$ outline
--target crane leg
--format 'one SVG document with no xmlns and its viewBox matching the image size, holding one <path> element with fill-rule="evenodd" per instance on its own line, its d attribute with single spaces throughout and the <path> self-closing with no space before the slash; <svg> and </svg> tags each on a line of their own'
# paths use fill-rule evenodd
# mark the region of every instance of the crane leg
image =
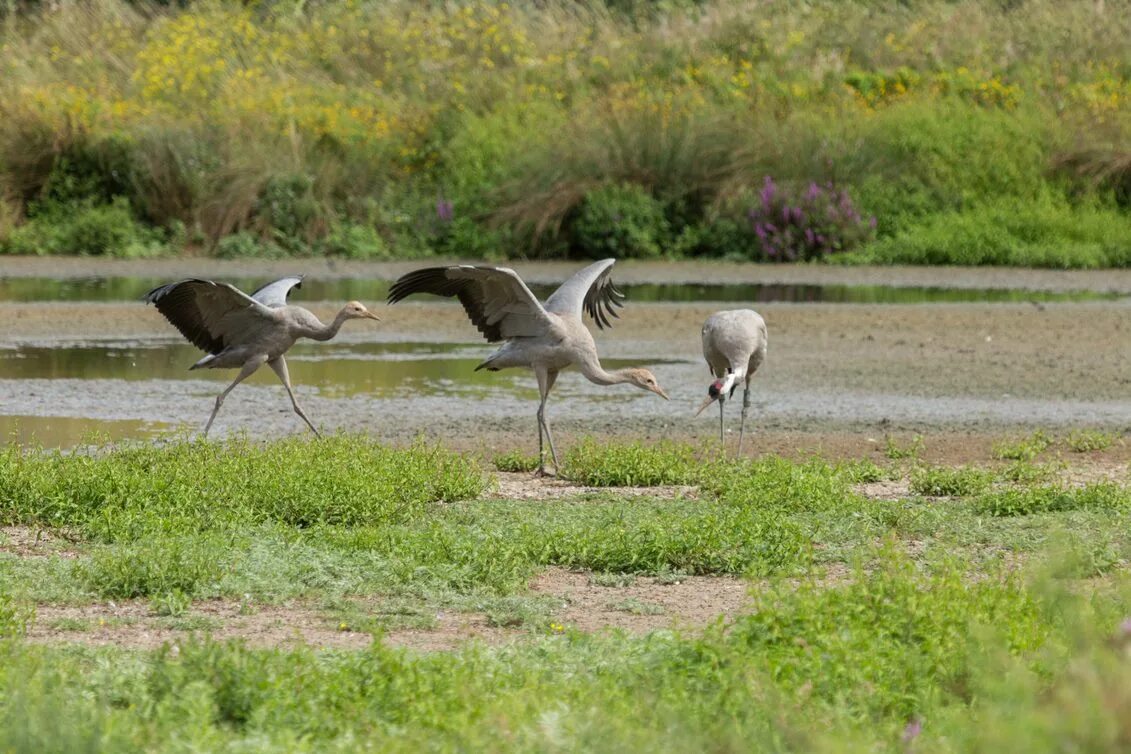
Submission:
<svg viewBox="0 0 1131 754">
<path fill-rule="evenodd" d="M 541 395 L 541 399 L 537 415 L 539 431 L 539 475 L 549 475 L 545 467 L 545 456 L 543 442 L 543 431 L 545 434 L 545 438 L 550 448 L 551 456 L 553 461 L 555 474 L 560 467 L 556 453 L 549 424 L 545 417 L 545 408 L 549 393 L 553 386 L 558 374 L 556 371 L 546 371 L 536 370 Z"/>
<path fill-rule="evenodd" d="M 314 426 L 298 403 L 293 392 L 289 377 L 289 372 L 284 357 L 281 355 L 275 359 L 268 361 L 268 365 L 272 368 L 283 384 L 286 389 L 291 401 L 295 413 L 299 415 L 314 433 L 317 437 L 321 438 L 321 435 Z"/>
<path fill-rule="evenodd" d="M 207 437 L 208 433 L 219 410 L 228 394 L 240 383 L 256 371 L 264 362 L 266 358 L 254 358 L 243 365 L 240 372 L 231 384 L 222 392 L 217 396 L 213 410 L 208 420 L 203 432 L 203 436 Z"/>
<path fill-rule="evenodd" d="M 721 395 L 718 400 L 720 411 L 720 421 L 719 426 L 720 446 L 725 446 L 724 431 L 724 406 L 725 400 Z"/>
<path fill-rule="evenodd" d="M 751 395 L 748 381 L 744 387 L 743 400 L 743 405 L 741 413 L 739 441 L 738 442 L 738 455 L 741 456 L 744 431 L 744 427 L 748 411 L 751 401 Z"/>
</svg>

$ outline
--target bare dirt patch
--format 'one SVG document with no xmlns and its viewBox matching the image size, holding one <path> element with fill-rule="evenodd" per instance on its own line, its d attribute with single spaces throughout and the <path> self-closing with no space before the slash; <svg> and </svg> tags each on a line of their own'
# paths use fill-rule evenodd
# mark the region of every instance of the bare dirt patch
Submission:
<svg viewBox="0 0 1131 754">
<path fill-rule="evenodd" d="M 581 497 L 588 494 L 605 493 L 614 493 L 620 496 L 644 496 L 655 499 L 694 499 L 698 497 L 698 489 L 693 486 L 617 487 L 596 487 L 580 485 L 563 478 L 538 476 L 532 473 L 515 472 L 498 472 L 496 476 L 496 487 L 494 494 L 504 499 L 528 501 L 537 500 L 552 500 Z"/>
<path fill-rule="evenodd" d="M 301 644 L 317 647 L 347 649 L 362 649 L 372 641 L 368 633 L 337 629 L 328 618 L 314 610 L 297 606 L 257 606 L 245 613 L 239 602 L 215 600 L 195 603 L 186 615 L 174 618 L 155 616 L 146 603 L 138 601 L 100 603 L 82 606 L 37 606 L 35 621 L 27 635 L 30 640 L 48 643 L 71 642 L 94 646 L 112 645 L 132 649 L 153 649 L 196 633 L 208 633 L 216 640 L 243 639 L 253 646 L 293 646 Z"/>
<path fill-rule="evenodd" d="M 133 649 L 153 649 L 198 633 L 219 640 L 240 639 L 255 647 L 308 645 L 316 648 L 361 649 L 372 643 L 371 633 L 353 630 L 322 611 L 300 604 L 248 606 L 233 600 L 212 600 L 195 603 L 180 617 L 156 616 L 147 602 L 133 600 L 76 606 L 39 605 L 27 638 L 42 643 L 76 643 L 91 646 L 115 646 Z M 602 586 L 595 583 L 593 574 L 550 568 L 530 582 L 531 593 L 550 597 L 561 606 L 552 614 L 556 624 L 586 632 L 620 629 L 639 634 L 660 629 L 701 629 L 720 617 L 728 621 L 749 605 L 749 584 L 736 578 L 691 576 L 669 581 L 640 576 L 622 585 Z M 431 628 L 393 629 L 383 635 L 386 644 L 422 651 L 451 651 L 472 640 L 495 646 L 531 636 L 529 629 L 492 625 L 483 613 L 439 611 Z"/>
<path fill-rule="evenodd" d="M 604 586 L 594 583 L 592 574 L 550 567 L 531 583 L 532 592 L 562 598 L 562 608 L 556 615 L 557 623 L 588 632 L 612 628 L 638 633 L 670 628 L 683 629 L 701 628 L 722 616 L 728 621 L 749 605 L 749 583 L 736 578 L 722 577 L 688 576 L 673 582 L 649 577 L 638 577 L 624 586 Z"/>
<path fill-rule="evenodd" d="M 70 558 L 77 556 L 77 552 L 72 548 L 67 540 L 47 530 L 21 526 L 0 526 L 0 552 L 5 552 L 21 557 L 46 557 L 54 555 Z"/>
</svg>

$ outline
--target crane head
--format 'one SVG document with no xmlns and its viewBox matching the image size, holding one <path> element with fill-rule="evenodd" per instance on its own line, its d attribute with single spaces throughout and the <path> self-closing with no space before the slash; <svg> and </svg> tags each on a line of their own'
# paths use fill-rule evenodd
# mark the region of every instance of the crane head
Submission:
<svg viewBox="0 0 1131 754">
<path fill-rule="evenodd" d="M 343 310 L 348 318 L 365 318 L 380 321 L 379 317 L 368 310 L 363 304 L 358 301 L 350 301 L 345 306 Z"/>
<path fill-rule="evenodd" d="M 645 390 L 653 392 L 667 400 L 669 397 L 666 393 L 660 386 L 656 378 L 649 370 L 641 368 L 632 368 L 623 371 L 627 376 L 630 383 Z"/>
<path fill-rule="evenodd" d="M 737 385 L 737 381 L 733 372 L 728 372 L 726 379 L 716 379 L 708 388 L 708 397 L 701 405 L 696 412 L 696 417 L 700 414 L 710 405 L 716 401 L 723 401 L 727 399 L 732 395 Z"/>
</svg>

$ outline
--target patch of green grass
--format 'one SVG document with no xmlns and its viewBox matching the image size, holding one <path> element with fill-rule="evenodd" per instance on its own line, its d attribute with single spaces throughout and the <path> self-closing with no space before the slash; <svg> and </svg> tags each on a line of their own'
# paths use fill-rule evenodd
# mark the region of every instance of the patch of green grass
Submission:
<svg viewBox="0 0 1131 754">
<path fill-rule="evenodd" d="M 995 516 L 1014 516 L 1080 510 L 1097 510 L 1124 511 L 1131 508 L 1131 493 L 1128 489 L 1112 483 L 1097 483 L 1078 488 L 1051 486 L 1003 490 L 985 494 L 972 501 L 976 511 Z"/>
<path fill-rule="evenodd" d="M 66 528 L 105 542 L 132 541 L 142 536 L 225 530 L 256 523 L 277 522 L 300 528 L 320 524 L 371 524 L 399 521 L 436 503 L 472 498 L 483 492 L 489 480 L 474 461 L 438 447 L 419 443 L 408 449 L 388 448 L 361 436 L 340 435 L 319 440 L 291 438 L 259 445 L 243 438 L 219 443 L 202 441 L 178 442 L 163 446 L 139 445 L 87 454 L 25 453 L 12 445 L 0 452 L 0 522 Z"/>
<path fill-rule="evenodd" d="M 872 243 L 857 254 L 859 261 L 882 264 L 1008 265 L 1056 268 L 1089 268 L 1124 267 L 1131 263 L 1131 256 L 1122 240 L 1131 232 L 1131 222 L 1125 213 L 1114 207 L 1074 206 L 1050 191 L 1050 197 L 1043 201 L 1012 199 L 988 202 L 973 208 L 934 214 L 900 232 Z"/>
<path fill-rule="evenodd" d="M 185 615 L 191 607 L 192 601 L 190 596 L 179 590 L 175 590 L 158 594 L 150 598 L 150 610 L 154 615 L 168 617 L 177 617 Z"/>
<path fill-rule="evenodd" d="M 962 497 L 981 493 L 988 489 L 993 479 L 993 474 L 987 470 L 970 467 L 951 468 L 938 466 L 916 468 L 911 475 L 910 488 L 915 493 L 928 496 Z"/>
<path fill-rule="evenodd" d="M 992 449 L 994 457 L 1002 460 L 1031 461 L 1052 444 L 1052 439 L 1040 429 L 1027 437 L 995 443 Z"/>
<path fill-rule="evenodd" d="M 907 444 L 902 444 L 889 435 L 885 435 L 885 456 L 891 460 L 912 459 L 918 458 L 921 454 L 924 448 L 924 443 L 921 435 L 915 435 Z"/>
<path fill-rule="evenodd" d="M 1100 431 L 1079 429 L 1071 431 L 1065 439 L 1067 445 L 1072 452 L 1083 453 L 1107 449 L 1111 446 L 1115 438 L 1113 434 Z"/>
<path fill-rule="evenodd" d="M 571 447 L 564 460 L 563 476 L 573 481 L 590 486 L 648 486 L 693 484 L 701 477 L 700 466 L 701 462 L 690 445 L 663 441 L 655 445 L 645 445 L 641 443 L 601 443 L 589 437 Z"/>
<path fill-rule="evenodd" d="M 90 630 L 93 626 L 91 619 L 64 617 L 54 620 L 49 624 L 49 628 L 54 631 L 67 632 L 85 632 Z"/>
<path fill-rule="evenodd" d="M 520 451 L 512 451 L 495 456 L 493 463 L 497 470 L 504 472 L 533 472 L 539 467 L 539 460 L 537 456 L 525 454 Z"/>
<path fill-rule="evenodd" d="M 1126 728 L 1131 702 L 1122 692 L 1131 676 L 1123 655 L 1131 641 L 1119 625 L 1131 607 L 1131 593 L 1117 585 L 1078 596 L 1063 585 L 1002 573 L 972 582 L 954 561 L 924 571 L 890 540 L 846 579 L 830 586 L 811 579 L 768 584 L 753 593 L 757 609 L 701 634 L 587 635 L 550 623 L 547 634 L 491 650 L 475 643 L 452 652 L 414 653 L 376 643 L 358 652 L 263 648 L 193 638 L 153 652 L 64 649 L 0 641 L 0 745 L 6 749 L 150 751 L 248 748 L 273 751 L 550 750 L 703 750 L 723 745 L 730 749 L 833 751 L 904 749 L 901 738 L 910 720 L 925 720 L 918 743 L 928 750 L 970 751 L 988 736 L 998 747 L 1023 742 L 1027 750 L 1044 751 L 1056 746 L 1104 751 Z M 625 610 L 650 609 L 625 602 Z"/>
<path fill-rule="evenodd" d="M 1024 485 L 1030 485 L 1050 482 L 1055 478 L 1059 470 L 1063 468 L 1062 464 L 1053 462 L 1047 463 L 1034 463 L 1028 460 L 1017 460 L 999 471 L 998 476 L 1002 480 Z"/>
</svg>

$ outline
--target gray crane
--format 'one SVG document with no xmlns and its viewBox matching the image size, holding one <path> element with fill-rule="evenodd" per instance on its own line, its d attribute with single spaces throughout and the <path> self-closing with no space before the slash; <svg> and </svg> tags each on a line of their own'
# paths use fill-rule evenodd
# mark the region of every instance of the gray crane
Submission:
<svg viewBox="0 0 1131 754">
<path fill-rule="evenodd" d="M 266 284 L 249 296 L 230 284 L 201 279 L 188 279 L 160 286 L 147 293 L 144 300 L 155 305 L 160 312 L 187 340 L 208 354 L 192 365 L 190 369 L 240 368 L 240 372 L 232 383 L 217 397 L 203 434 L 207 435 L 224 400 L 233 389 L 265 363 L 271 367 L 286 388 L 294 410 L 319 438 L 319 433 L 299 405 L 293 392 L 284 355 L 300 337 L 326 341 L 333 338 L 346 320 L 362 318 L 380 320 L 358 301 L 349 301 L 327 326 L 307 309 L 286 303 L 291 289 L 301 287 L 302 276 L 290 276 Z"/>
<path fill-rule="evenodd" d="M 476 368 L 496 371 L 504 368 L 525 367 L 532 369 L 536 376 L 541 398 L 537 413 L 539 436 L 539 474 L 546 474 L 543 435 L 549 446 L 555 469 L 560 468 L 545 411 L 548 396 L 561 370 L 574 366 L 591 382 L 601 385 L 627 383 L 668 398 L 652 373 L 643 367 L 607 371 L 601 366 L 593 338 L 582 319 L 584 310 L 601 329 L 610 326 L 609 315 L 617 317 L 613 306 L 622 306 L 623 296 L 610 281 L 610 271 L 616 259 L 606 259 L 587 266 L 566 281 L 542 304 L 513 269 L 499 267 L 464 265 L 420 269 L 403 275 L 391 287 L 387 303 L 393 304 L 413 294 L 424 293 L 458 298 L 471 321 L 489 342 L 507 341 Z"/>
<path fill-rule="evenodd" d="M 704 356 L 710 370 L 717 379 L 708 387 L 708 397 L 696 413 L 696 417 L 713 402 L 718 401 L 720 409 L 720 444 L 724 443 L 724 404 L 732 395 L 739 381 L 744 381 L 743 404 L 737 453 L 741 454 L 745 423 L 750 403 L 750 380 L 765 358 L 767 347 L 767 330 L 763 318 L 752 309 L 720 311 L 708 317 L 702 328 L 702 344 Z"/>
</svg>

